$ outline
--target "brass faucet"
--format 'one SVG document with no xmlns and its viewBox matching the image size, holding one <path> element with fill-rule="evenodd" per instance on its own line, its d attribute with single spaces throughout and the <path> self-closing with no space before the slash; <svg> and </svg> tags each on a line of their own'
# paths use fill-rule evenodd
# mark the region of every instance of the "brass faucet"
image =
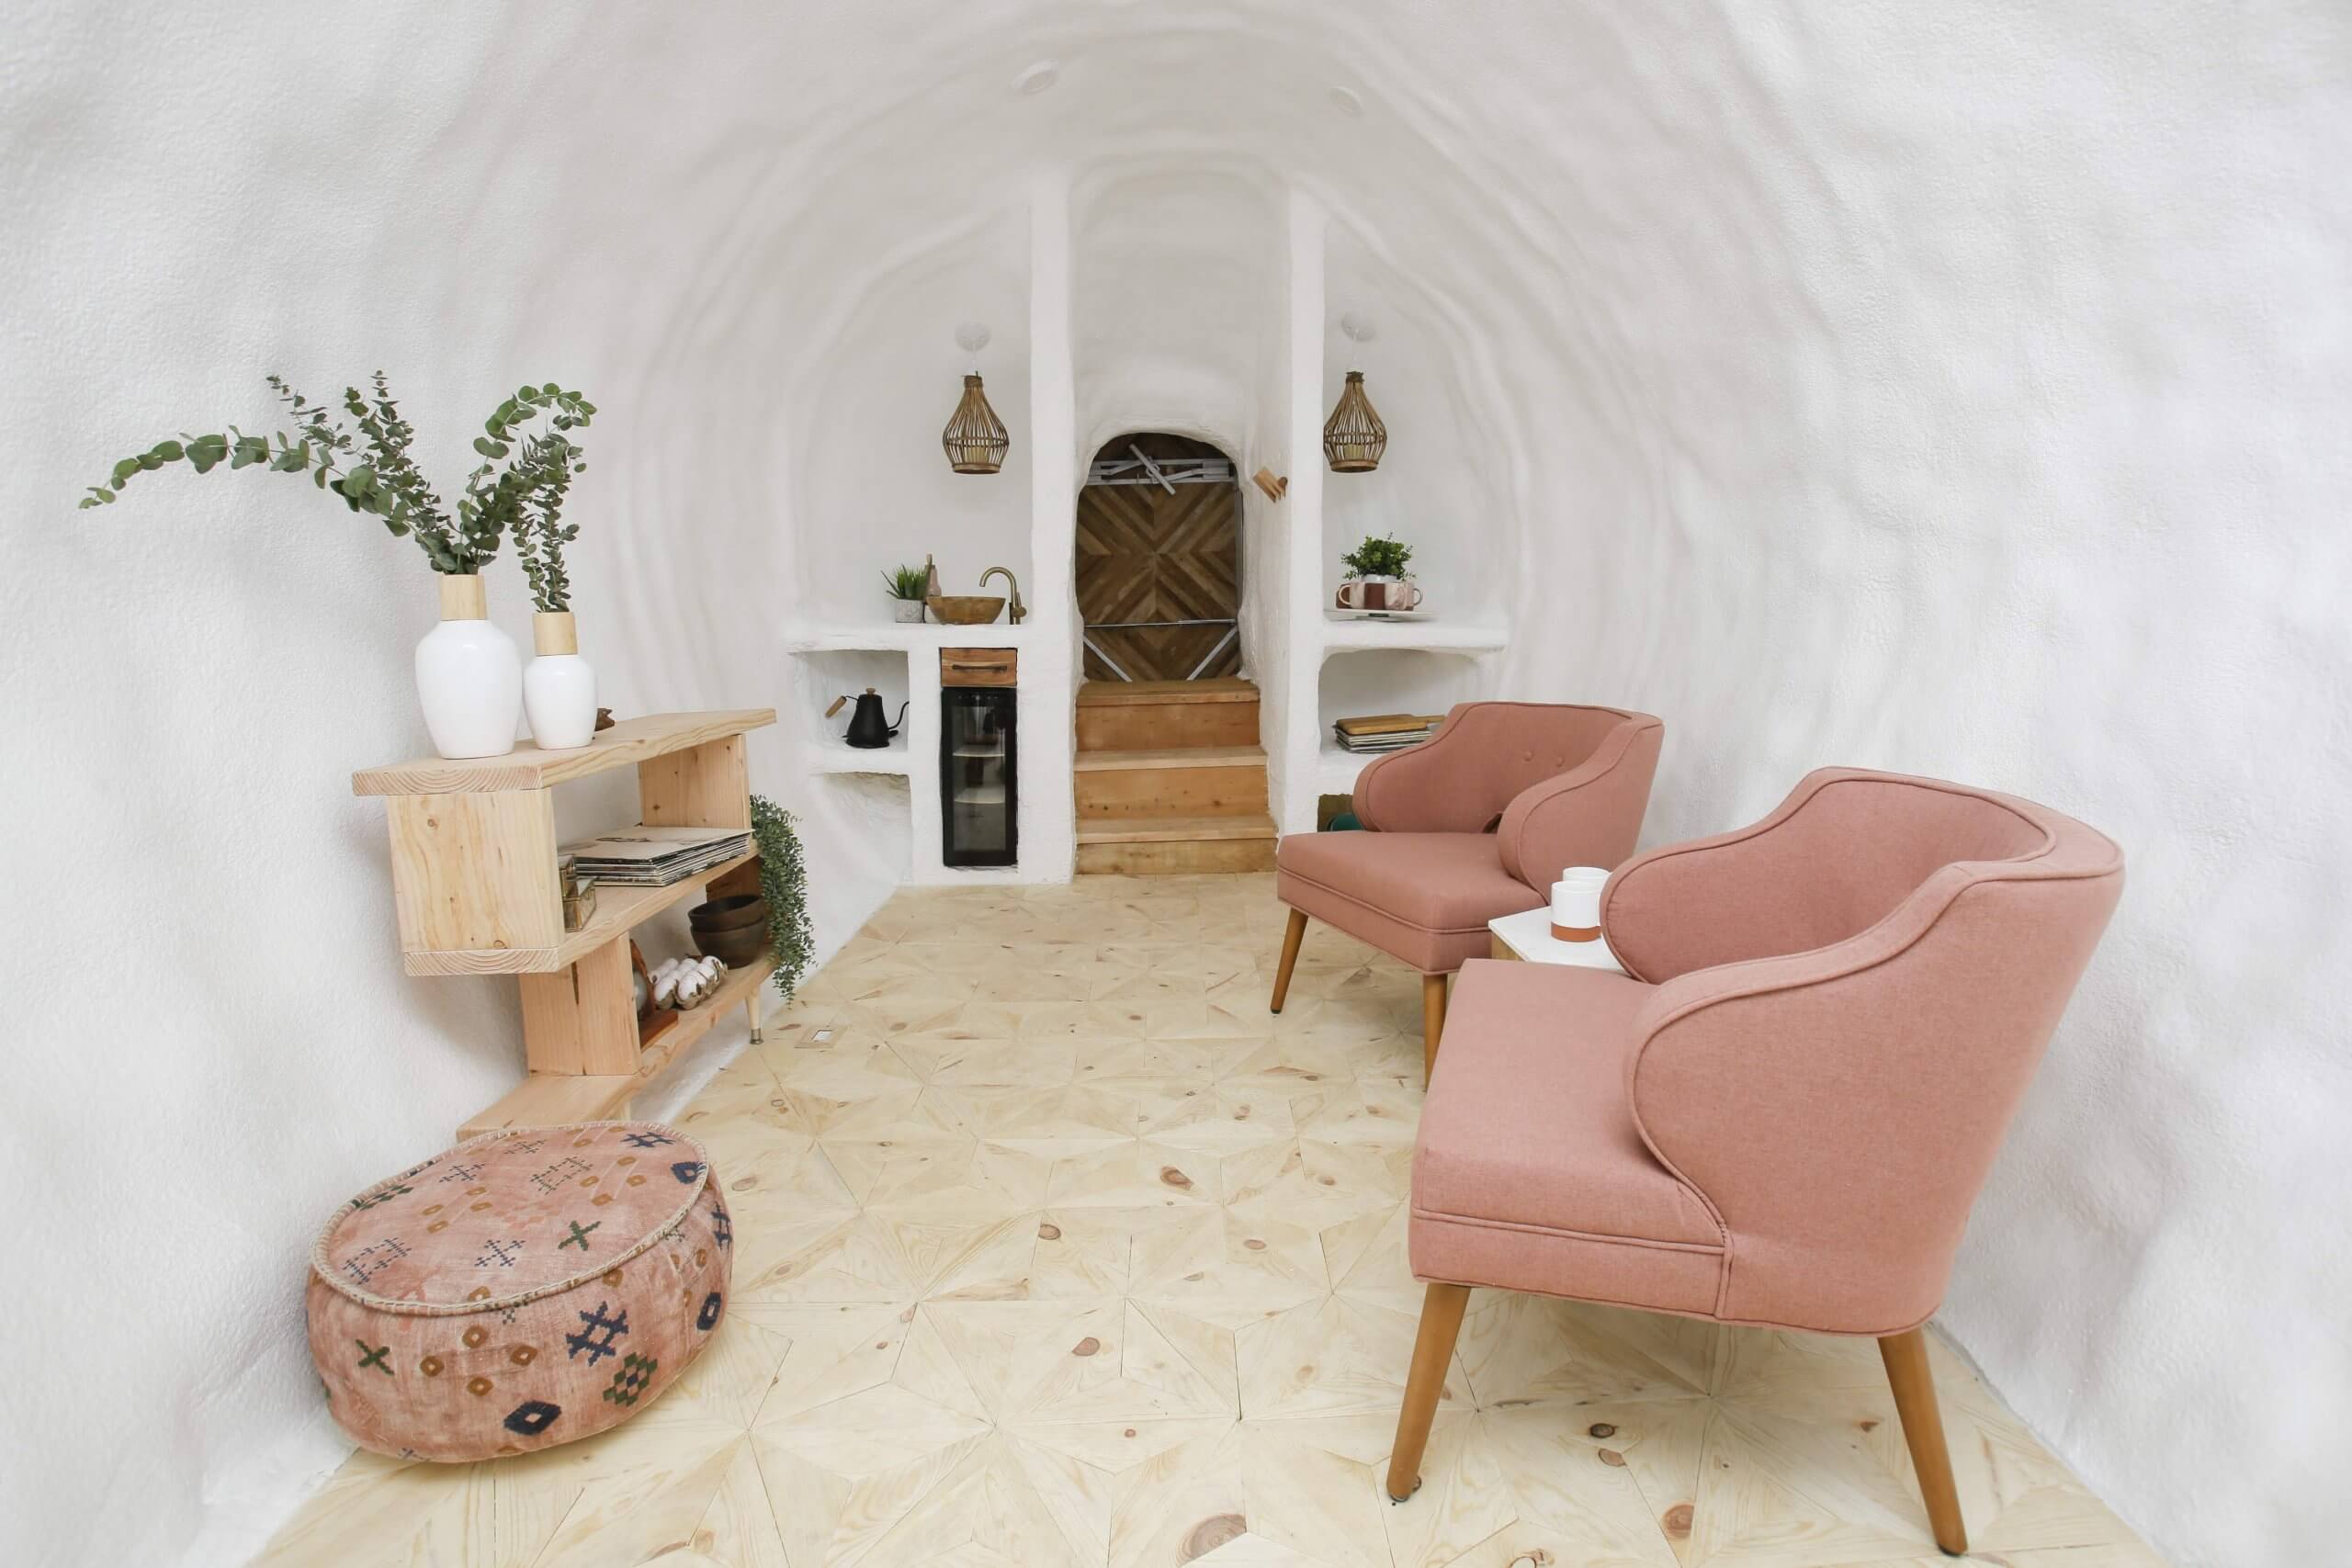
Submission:
<svg viewBox="0 0 2352 1568">
<path fill-rule="evenodd" d="M 991 577 L 1001 574 L 1006 577 L 1011 584 L 1010 623 L 1018 626 L 1025 616 L 1025 608 L 1020 594 L 1017 578 L 1008 568 L 1001 567 L 990 567 L 980 575 L 979 587 L 984 591 L 987 583 Z"/>
</svg>

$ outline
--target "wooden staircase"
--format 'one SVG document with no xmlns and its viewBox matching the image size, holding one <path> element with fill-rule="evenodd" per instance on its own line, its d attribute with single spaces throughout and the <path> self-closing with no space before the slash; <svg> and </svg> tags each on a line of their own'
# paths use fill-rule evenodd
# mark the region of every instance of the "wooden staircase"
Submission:
<svg viewBox="0 0 2352 1568">
<path fill-rule="evenodd" d="M 1269 812 L 1265 754 L 1259 743 L 1259 694 L 1253 683 L 1238 677 L 1204 680 L 1133 682 L 1087 682 L 1078 691 L 1075 771 L 1077 869 L 1080 874 L 1179 874 L 1270 870 L 1274 863 L 1275 829 Z"/>
</svg>

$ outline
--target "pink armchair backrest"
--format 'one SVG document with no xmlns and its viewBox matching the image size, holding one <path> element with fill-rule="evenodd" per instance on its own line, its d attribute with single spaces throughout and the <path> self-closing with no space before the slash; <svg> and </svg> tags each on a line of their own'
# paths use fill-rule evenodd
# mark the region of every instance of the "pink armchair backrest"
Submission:
<svg viewBox="0 0 2352 1568">
<path fill-rule="evenodd" d="M 1643 1037 L 1629 1060 L 1629 1100 L 1649 1149 L 1712 1207 L 1724 1226 L 1730 1256 L 1718 1314 L 1730 1319 L 1874 1335 L 1922 1323 L 1939 1303 L 1968 1214 L 2018 1103 L 2121 892 L 2121 852 L 2089 827 L 2032 803 L 1937 781 L 1849 770 L 1811 773 L 1771 817 L 1744 831 L 1660 850 L 1622 867 L 1603 894 L 1602 927 L 1630 972 L 1658 984 L 1635 1027 Z"/>
<path fill-rule="evenodd" d="M 1498 819 L 1503 866 L 1515 876 L 1546 894 L 1562 867 L 1572 864 L 1615 866 L 1634 852 L 1663 739 L 1663 722 L 1647 714 L 1599 706 L 1499 702 L 1457 704 L 1431 740 L 1377 760 L 1358 774 L 1353 810 L 1366 827 L 1377 831 L 1478 833 Z"/>
</svg>

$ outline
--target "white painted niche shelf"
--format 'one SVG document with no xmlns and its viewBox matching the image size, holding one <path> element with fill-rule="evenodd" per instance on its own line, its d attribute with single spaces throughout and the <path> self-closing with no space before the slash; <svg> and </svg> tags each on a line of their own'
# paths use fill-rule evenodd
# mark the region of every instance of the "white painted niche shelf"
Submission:
<svg viewBox="0 0 2352 1568">
<path fill-rule="evenodd" d="M 950 868 L 942 863 L 940 773 L 937 761 L 941 727 L 940 649 L 950 648 L 1023 649 L 1033 643 L 1034 628 L 1025 625 L 950 626 L 893 623 L 786 623 L 782 641 L 793 671 L 802 742 L 811 773 L 849 782 L 859 774 L 903 778 L 910 846 L 909 878 L 920 884 L 1037 880 L 1020 874 L 1024 868 Z M 835 696 L 854 696 L 870 684 L 885 701 L 886 717 L 897 718 L 902 702 L 907 706 L 898 732 L 883 749 L 853 749 L 842 738 L 849 710 L 827 719 L 822 715 Z M 1029 731 L 1032 724 L 1068 727 L 1047 703 L 1033 716 L 1030 664 L 1024 658 L 1020 673 L 1022 783 L 1030 784 Z M 1029 788 L 1023 789 L 1023 857 L 1029 858 Z M 1036 785 L 1048 796 L 1069 794 L 1067 776 Z"/>
</svg>

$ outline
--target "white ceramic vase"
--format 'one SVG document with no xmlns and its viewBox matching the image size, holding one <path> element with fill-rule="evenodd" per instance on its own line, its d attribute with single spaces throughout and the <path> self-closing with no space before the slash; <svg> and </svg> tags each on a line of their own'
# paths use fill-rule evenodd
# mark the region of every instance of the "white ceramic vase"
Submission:
<svg viewBox="0 0 2352 1568">
<path fill-rule="evenodd" d="M 523 674 L 523 702 L 534 742 L 542 750 L 576 749 L 591 744 L 597 713 L 594 671 L 577 652 L 576 624 L 569 611 L 534 614 L 535 658 Z"/>
<path fill-rule="evenodd" d="M 415 648 L 414 668 L 421 708 L 436 751 L 447 760 L 503 755 L 514 748 L 522 697 L 522 667 L 514 642 L 488 620 L 484 588 L 479 575 L 439 575 L 442 620 Z"/>
</svg>

